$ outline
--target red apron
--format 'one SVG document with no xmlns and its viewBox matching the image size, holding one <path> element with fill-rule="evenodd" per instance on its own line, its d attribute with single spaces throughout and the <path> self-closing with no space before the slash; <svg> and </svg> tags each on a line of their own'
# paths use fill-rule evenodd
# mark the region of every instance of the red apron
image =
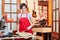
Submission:
<svg viewBox="0 0 60 40">
<path fill-rule="evenodd" d="M 28 14 L 26 14 L 26 17 L 22 17 L 22 13 L 19 21 L 19 31 L 22 32 L 24 31 L 31 25 L 28 19 Z M 28 30 L 25 32 L 32 33 L 32 29 Z M 18 40 L 22 40 L 24 39 L 20 39 Z"/>
</svg>

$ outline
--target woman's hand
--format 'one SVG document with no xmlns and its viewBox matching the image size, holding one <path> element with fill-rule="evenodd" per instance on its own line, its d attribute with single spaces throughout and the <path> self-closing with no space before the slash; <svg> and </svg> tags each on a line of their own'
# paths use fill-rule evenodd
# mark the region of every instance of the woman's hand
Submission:
<svg viewBox="0 0 60 40">
<path fill-rule="evenodd" d="M 21 32 L 16 32 L 16 34 L 19 34 Z"/>
<path fill-rule="evenodd" d="M 36 24 L 33 24 L 26 29 L 29 30 Z"/>
<path fill-rule="evenodd" d="M 29 30 L 33 27 L 30 26 L 26 29 Z"/>
</svg>

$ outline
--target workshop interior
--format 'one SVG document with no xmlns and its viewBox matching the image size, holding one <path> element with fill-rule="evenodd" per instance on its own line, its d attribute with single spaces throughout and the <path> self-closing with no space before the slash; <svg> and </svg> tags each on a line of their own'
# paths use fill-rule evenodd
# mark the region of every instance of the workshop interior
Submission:
<svg viewBox="0 0 60 40">
<path fill-rule="evenodd" d="M 0 0 L 0 40 L 60 40 L 60 0 Z"/>
</svg>

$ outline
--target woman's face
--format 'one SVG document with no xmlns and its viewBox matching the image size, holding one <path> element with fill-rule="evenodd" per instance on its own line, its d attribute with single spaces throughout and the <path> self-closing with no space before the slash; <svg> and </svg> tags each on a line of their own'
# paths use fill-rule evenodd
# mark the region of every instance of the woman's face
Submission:
<svg viewBox="0 0 60 40">
<path fill-rule="evenodd" d="M 26 12 L 26 7 L 24 5 L 22 8 L 23 13 L 24 12 Z"/>
</svg>

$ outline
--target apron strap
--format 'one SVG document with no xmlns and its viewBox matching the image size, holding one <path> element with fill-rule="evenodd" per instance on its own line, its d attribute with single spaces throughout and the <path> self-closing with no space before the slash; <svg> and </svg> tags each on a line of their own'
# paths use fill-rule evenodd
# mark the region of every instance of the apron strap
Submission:
<svg viewBox="0 0 60 40">
<path fill-rule="evenodd" d="M 26 12 L 26 16 L 28 19 L 28 14 Z"/>
</svg>

